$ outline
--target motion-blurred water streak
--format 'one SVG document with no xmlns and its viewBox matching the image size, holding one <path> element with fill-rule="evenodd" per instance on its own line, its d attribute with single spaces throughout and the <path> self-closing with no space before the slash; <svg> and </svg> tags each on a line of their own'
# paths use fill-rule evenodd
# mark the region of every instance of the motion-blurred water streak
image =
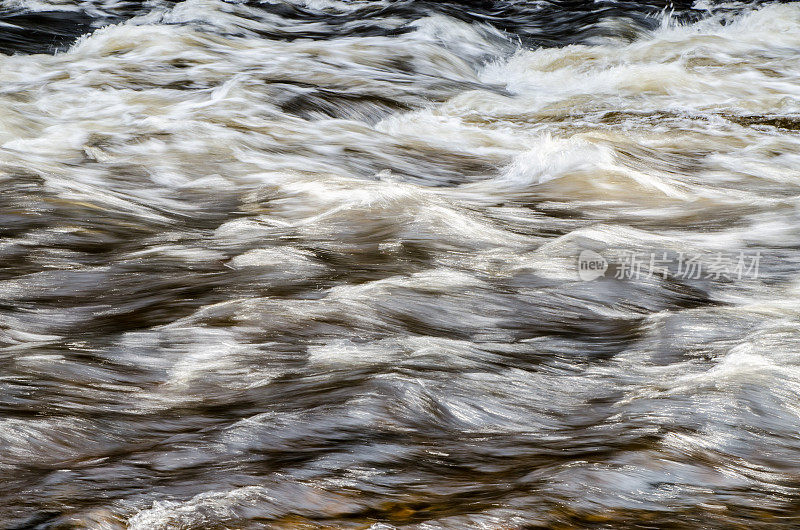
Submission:
<svg viewBox="0 0 800 530">
<path fill-rule="evenodd" d="M 0 4 L 0 497 L 0 528 L 183 529 L 318 528 L 769 528 L 800 524 L 800 4 L 632 1 L 192 0 L 3 0 Z"/>
</svg>

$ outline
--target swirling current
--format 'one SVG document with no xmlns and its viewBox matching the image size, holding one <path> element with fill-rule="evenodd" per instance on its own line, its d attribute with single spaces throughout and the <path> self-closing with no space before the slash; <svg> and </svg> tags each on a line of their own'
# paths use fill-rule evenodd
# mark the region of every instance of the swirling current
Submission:
<svg viewBox="0 0 800 530">
<path fill-rule="evenodd" d="M 301 0 L 1 0 L 0 13 L 0 529 L 257 529 L 797 528 L 800 516 L 800 2 L 531 1 Z"/>
</svg>

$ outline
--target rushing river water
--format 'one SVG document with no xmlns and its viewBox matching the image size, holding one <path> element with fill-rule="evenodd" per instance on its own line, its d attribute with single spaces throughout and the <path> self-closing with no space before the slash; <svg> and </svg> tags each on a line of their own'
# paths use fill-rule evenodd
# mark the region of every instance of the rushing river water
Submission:
<svg viewBox="0 0 800 530">
<path fill-rule="evenodd" d="M 0 528 L 25 529 L 485 528 L 776 528 L 800 524 L 800 3 L 680 3 L 617 1 L 476 2 L 279 0 L 248 1 L 2 0 L 0 12 Z"/>
</svg>

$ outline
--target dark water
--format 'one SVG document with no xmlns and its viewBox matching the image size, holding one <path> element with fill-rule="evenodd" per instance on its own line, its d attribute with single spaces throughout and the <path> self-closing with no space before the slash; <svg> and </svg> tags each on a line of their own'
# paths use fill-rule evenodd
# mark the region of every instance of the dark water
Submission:
<svg viewBox="0 0 800 530">
<path fill-rule="evenodd" d="M 303 1 L 227 2 L 212 0 L 165 2 L 19 0 L 0 2 L 0 468 L 0 528 L 181 529 L 310 528 L 774 528 L 800 525 L 800 303 L 800 3 Z"/>
</svg>

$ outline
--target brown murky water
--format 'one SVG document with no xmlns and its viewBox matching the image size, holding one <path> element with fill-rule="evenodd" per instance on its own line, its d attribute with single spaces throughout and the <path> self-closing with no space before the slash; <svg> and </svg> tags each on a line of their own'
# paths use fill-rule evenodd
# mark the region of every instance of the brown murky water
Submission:
<svg viewBox="0 0 800 530">
<path fill-rule="evenodd" d="M 792 527 L 800 523 L 800 330 L 800 4 L 674 4 L 614 2 L 219 1 L 73 2 L 21 0 L 0 5 L 0 205 L 0 527 L 48 529 L 451 528 Z"/>
</svg>

